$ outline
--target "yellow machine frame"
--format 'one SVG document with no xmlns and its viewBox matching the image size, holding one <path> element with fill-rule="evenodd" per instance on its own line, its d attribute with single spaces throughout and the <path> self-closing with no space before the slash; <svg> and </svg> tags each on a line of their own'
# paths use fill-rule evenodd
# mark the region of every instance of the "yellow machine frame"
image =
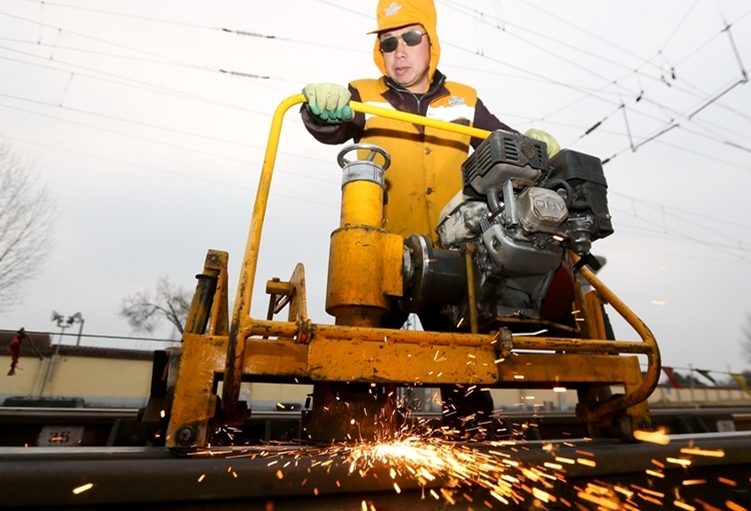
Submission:
<svg viewBox="0 0 751 511">
<path fill-rule="evenodd" d="M 359 304 L 359 309 L 345 310 L 334 325 L 315 324 L 308 318 L 303 265 L 298 264 L 289 281 L 269 280 L 265 290 L 271 297 L 267 319 L 251 318 L 250 311 L 262 231 L 283 117 L 289 108 L 305 101 L 301 94 L 282 101 L 274 115 L 251 222 L 232 316 L 228 314 L 227 253 L 210 250 L 193 301 L 183 340 L 174 387 L 166 444 L 171 448 L 205 447 L 214 426 L 243 423 L 248 413 L 239 401 L 240 387 L 244 377 L 256 381 L 371 382 L 432 385 L 454 383 L 535 388 L 600 386 L 622 383 L 626 394 L 606 400 L 578 403 L 576 413 L 581 421 L 607 428 L 617 413 L 629 418 L 619 424 L 625 433 L 651 426 L 646 400 L 657 384 L 660 370 L 660 354 L 655 338 L 645 324 L 585 266 L 579 273 L 595 290 L 584 294 L 578 284 L 575 303 L 579 339 L 538 336 L 513 336 L 506 327 L 487 334 L 478 333 L 476 311 L 471 311 L 471 333 L 413 331 L 376 328 L 369 318 L 389 296 L 399 296 L 402 284 L 401 268 L 402 240 L 378 228 L 379 216 L 371 211 L 381 189 L 368 189 L 367 183 L 343 192 L 342 225 L 332 236 L 328 302 L 337 311 L 337 304 Z M 354 102 L 349 103 L 354 111 L 486 138 L 486 131 Z M 634 329 L 642 341 L 607 341 L 602 311 L 603 303 L 611 305 Z M 371 270 L 356 278 L 341 274 L 341 260 Z M 649 365 L 643 378 L 636 355 L 646 355 Z M 286 305 L 289 311 L 286 322 L 272 319 Z M 221 407 L 217 406 L 217 381 L 223 381 Z M 353 247 L 366 245 L 374 248 L 369 252 L 357 252 Z M 471 254 L 466 258 L 471 271 Z"/>
</svg>

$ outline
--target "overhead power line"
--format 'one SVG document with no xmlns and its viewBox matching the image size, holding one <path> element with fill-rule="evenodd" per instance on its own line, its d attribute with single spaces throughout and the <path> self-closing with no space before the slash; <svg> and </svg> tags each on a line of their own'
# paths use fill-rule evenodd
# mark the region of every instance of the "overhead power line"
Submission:
<svg viewBox="0 0 751 511">
<path fill-rule="evenodd" d="M 261 167 L 258 163 L 228 157 L 223 155 L 202 151 L 191 147 L 187 147 L 156 140 L 150 137 L 143 137 L 86 123 L 71 120 L 52 115 L 45 114 L 0 103 L 0 108 L 7 108 L 68 123 L 74 124 L 93 129 L 107 132 L 126 137 L 133 138 L 172 148 L 193 152 L 250 166 Z M 233 142 L 226 140 L 159 126 L 142 123 L 135 123 L 158 129 L 223 142 L 239 145 L 245 147 L 261 150 L 266 149 L 259 146 L 255 146 Z M 337 181 L 326 179 L 308 174 L 303 174 L 285 170 L 279 170 L 278 172 L 334 185 L 341 184 Z M 299 154 L 280 151 L 282 154 L 327 164 L 331 164 L 332 162 Z M 131 124 L 135 122 L 122 118 L 118 118 L 111 116 L 103 116 Z M 30 102 L 59 109 L 56 105 L 34 101 Z M 0 96 L 25 101 L 30 101 L 22 98 L 0 94 Z M 100 115 L 83 111 L 65 107 L 66 109 L 92 115 Z"/>
<path fill-rule="evenodd" d="M 661 128 L 657 130 L 647 137 L 642 137 L 640 142 L 634 143 L 628 121 L 627 110 L 627 106 L 622 100 L 621 103 L 610 113 L 587 129 L 577 140 L 578 140 L 590 134 L 595 130 L 602 126 L 605 121 L 619 110 L 623 110 L 626 131 L 629 138 L 629 146 L 633 152 L 639 147 L 654 140 L 658 137 L 679 126 L 671 119 Z M 444 0 L 440 3 L 447 5 L 464 14 L 475 13 L 481 14 L 477 22 L 492 26 L 509 36 L 515 37 L 536 48 L 542 47 L 523 38 L 517 36 L 507 28 L 509 26 L 530 32 L 535 33 L 538 37 L 555 41 L 551 38 L 543 34 L 538 34 L 524 27 L 520 27 L 510 22 L 504 22 L 503 28 L 499 25 L 493 26 L 490 22 L 494 17 L 485 12 L 470 8 L 452 0 Z M 746 82 L 747 78 L 740 57 L 729 29 L 728 23 L 723 31 L 727 31 L 737 59 L 742 72 L 742 78 L 730 87 L 715 96 L 709 96 L 705 93 L 700 96 L 699 94 L 692 94 L 696 97 L 701 99 L 701 106 L 693 113 L 688 116 L 688 120 L 692 120 L 693 116 L 704 108 L 716 102 L 736 86 Z M 691 12 L 698 2 L 697 0 L 678 24 L 672 35 L 668 39 L 657 53 L 659 55 L 672 37 L 678 32 Z M 638 93 L 630 91 L 633 101 L 637 103 L 642 99 L 644 93 L 643 90 Z M 622 78 L 612 81 L 608 80 L 607 86 L 615 85 L 622 88 L 620 82 Z M 651 64 L 651 59 L 646 59 L 634 72 L 638 73 L 640 68 L 647 64 Z M 626 151 L 620 151 L 615 153 L 604 161 L 607 162 Z M 598 38 L 600 37 L 590 31 L 582 30 L 590 36 Z M 738 146 L 731 141 L 725 140 L 721 142 L 727 145 Z M 562 20 L 562 18 L 558 17 L 547 11 L 540 9 L 557 19 Z M 656 77 L 651 77 L 653 84 L 660 83 Z M 569 63 L 569 59 L 562 58 L 556 53 L 553 54 Z M 670 84 L 661 76 L 660 81 Z M 641 111 L 637 110 L 631 113 L 643 114 Z M 660 108 L 667 108 L 665 105 L 657 104 Z M 547 120 L 552 114 L 542 117 Z M 562 110 L 568 107 L 558 108 L 557 112 Z M 737 114 L 742 115 L 740 111 L 734 110 Z M 690 93 L 688 89 L 683 89 L 684 92 Z M 583 52 L 591 55 L 591 52 L 583 51 Z M 675 79 L 674 68 L 672 78 Z M 640 58 L 636 55 L 632 54 L 636 58 Z M 611 63 L 615 62 L 611 60 L 607 59 Z M 664 69 L 660 65 L 658 69 Z M 530 5 L 527 1 L 523 3 Z M 581 51 L 578 47 L 576 51 Z M 593 95 L 597 95 L 598 90 Z M 574 102 L 582 101 L 581 99 Z M 557 42 L 558 45 L 562 43 Z"/>
<path fill-rule="evenodd" d="M 5 139 L 20 143 L 31 145 L 92 158 L 141 169 L 153 171 L 169 175 L 230 187 L 234 189 L 245 190 L 255 192 L 256 188 L 244 186 L 188 174 L 168 170 L 132 162 L 131 162 L 71 149 L 58 147 L 38 142 L 26 140 L 14 137 L 4 136 Z M 338 208 L 339 204 L 330 204 L 311 200 L 306 198 L 302 198 L 271 191 L 269 195 L 291 200 L 313 204 L 330 208 Z"/>
</svg>

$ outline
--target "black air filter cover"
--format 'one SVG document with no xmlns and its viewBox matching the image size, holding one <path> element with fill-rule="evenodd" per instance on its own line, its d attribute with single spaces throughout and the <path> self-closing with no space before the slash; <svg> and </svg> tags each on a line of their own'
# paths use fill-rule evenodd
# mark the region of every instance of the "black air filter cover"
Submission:
<svg viewBox="0 0 751 511">
<path fill-rule="evenodd" d="M 601 160 L 597 157 L 565 149 L 554 155 L 550 162 L 550 169 L 547 176 L 546 181 L 557 179 L 566 181 L 573 188 L 574 196 L 572 204 L 569 208 L 570 212 L 585 211 L 591 211 L 597 219 L 599 225 L 598 234 L 592 239 L 603 238 L 613 233 L 612 223 L 608 208 L 607 197 L 607 184 Z"/>
</svg>

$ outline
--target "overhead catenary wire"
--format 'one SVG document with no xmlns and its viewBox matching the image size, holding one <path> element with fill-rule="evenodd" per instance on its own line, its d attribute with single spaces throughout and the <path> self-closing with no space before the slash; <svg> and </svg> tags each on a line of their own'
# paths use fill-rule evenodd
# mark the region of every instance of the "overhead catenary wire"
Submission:
<svg viewBox="0 0 751 511">
<path fill-rule="evenodd" d="M 11 51 L 13 51 L 12 49 Z"/>
<path fill-rule="evenodd" d="M 242 76 L 260 78 L 267 78 L 269 77 L 248 73 L 231 71 L 221 70 L 221 69 L 217 72 L 226 73 L 235 76 Z M 329 2 L 323 2 L 340 8 L 344 8 L 343 7 L 332 4 Z M 228 32 L 233 32 L 232 30 L 226 29 L 221 30 Z M 264 36 L 270 38 L 275 38 L 275 36 L 270 36 Z M 61 27 L 53 27 L 56 28 L 61 31 Z M 260 34 L 251 33 L 251 35 L 258 35 Z M 99 40 L 97 37 L 93 39 Z M 599 126 L 600 122 L 595 126 Z M 19 19 L 25 19 L 20 17 L 19 17 Z M 123 46 L 122 44 L 117 46 Z M 140 51 L 139 49 L 134 51 Z M 206 68 L 210 71 L 211 69 Z M 216 71 L 215 69 L 211 71 Z M 343 9 L 347 10 L 346 8 Z M 32 20 L 25 20 L 28 21 Z"/>
<path fill-rule="evenodd" d="M 666 234 L 664 231 L 653 231 L 653 234 L 660 233 L 677 238 L 681 240 L 704 246 L 722 253 L 728 255 L 742 259 L 746 259 L 743 253 L 751 252 L 751 247 L 746 248 L 742 247 L 737 247 L 733 245 L 723 245 L 718 243 L 682 233 L 672 228 L 670 228 Z M 656 227 L 662 228 L 665 226 L 660 222 L 639 218 L 641 223 Z M 618 213 L 628 216 L 630 215 L 628 211 L 611 208 L 612 211 Z"/>
<path fill-rule="evenodd" d="M 130 124 L 152 128 L 160 130 L 234 145 L 242 147 L 260 150 L 265 150 L 263 146 L 249 144 L 198 133 L 162 126 L 151 123 L 147 123 L 121 117 L 83 110 L 75 108 L 43 102 L 21 97 L 0 93 L 0 97 L 27 102 L 54 108 L 80 113 L 91 116 L 114 120 Z M 279 153 L 321 163 L 330 164 L 331 162 L 303 154 L 293 153 L 285 151 Z M 338 181 L 327 180 L 304 174 L 299 174 L 291 173 L 298 176 L 330 183 L 338 184 Z M 44 115 L 37 112 L 29 111 L 7 105 L 0 105 L 5 107 L 27 112 L 37 115 Z M 257 163 L 238 160 L 239 163 L 261 166 Z M 70 121 L 56 116 L 49 115 L 48 117 L 67 122 Z M 90 127 L 99 129 L 100 127 L 91 125 L 85 125 Z"/>
<path fill-rule="evenodd" d="M 596 123 L 593 128 L 591 128 L 586 132 L 591 132 L 592 130 L 593 129 L 601 124 L 601 121 L 600 123 Z M 334 5 L 337 7 L 342 8 L 341 6 L 337 6 L 334 4 L 329 3 L 331 2 L 325 2 L 323 3 L 327 3 L 330 5 Z M 225 30 L 227 29 L 222 29 Z M 268 36 L 271 37 L 273 36 Z M 240 74 L 239 72 L 238 74 Z M 346 8 L 345 9 L 346 11 Z M 650 139 L 651 141 L 651 138 Z"/>
<path fill-rule="evenodd" d="M 660 208 L 667 211 L 670 214 L 678 216 L 690 216 L 725 224 L 733 227 L 737 227 L 751 231 L 751 225 L 733 221 L 726 218 L 722 218 L 711 216 L 705 213 L 698 212 L 694 210 L 688 210 L 665 205 L 654 201 L 645 200 L 621 193 L 617 191 L 609 190 L 607 194 L 629 200 L 634 203 L 639 203 L 652 208 Z"/>
<path fill-rule="evenodd" d="M 745 72 L 738 53 L 733 41 L 732 36 L 729 32 L 730 24 L 725 24 L 727 25 L 720 33 L 727 31 L 733 44 L 733 48 L 735 52 L 736 57 L 743 73 L 744 81 L 745 79 Z M 678 24 L 672 35 L 668 39 L 663 45 L 662 48 L 666 46 L 669 41 L 678 31 L 685 21 L 685 20 L 698 2 L 697 0 L 692 7 L 684 17 Z M 442 3 L 448 5 L 454 6 L 459 12 L 463 12 L 466 14 L 469 8 L 464 6 L 456 7 L 458 5 L 457 2 L 449 0 L 443 0 Z M 609 114 L 604 119 L 596 123 L 590 128 L 581 136 L 585 136 L 601 125 L 611 114 Z M 708 104 L 714 103 L 716 101 L 723 95 L 729 91 L 728 90 L 714 98 L 707 99 L 704 95 L 704 101 Z M 484 16 L 481 20 L 482 23 L 488 23 L 486 16 L 491 17 L 481 11 L 472 10 L 474 12 L 479 12 Z M 503 31 L 509 35 L 513 35 L 510 31 L 505 28 L 505 25 Z M 610 84 L 618 85 L 621 79 L 617 79 Z M 584 31 L 588 34 L 599 39 L 599 37 L 588 31 Z M 545 35 L 539 34 L 541 37 L 549 39 L 554 41 L 553 39 Z M 612 63 L 618 65 L 622 65 L 609 59 L 605 59 Z M 534 33 L 533 31 L 524 28 L 517 25 L 517 28 L 527 30 Z M 655 77 L 650 77 L 656 81 L 654 83 L 661 81 Z M 644 62 L 647 63 L 651 63 L 651 59 L 649 59 Z M 641 64 L 635 71 L 638 72 L 638 69 L 645 64 Z M 660 56 L 662 49 L 656 53 Z M 638 97 L 640 100 L 642 92 L 641 91 Z M 739 19 L 744 17 L 748 12 L 739 18 Z M 635 57 L 639 57 L 634 54 L 631 54 Z M 504 24 L 509 26 L 509 23 Z M 591 51 L 586 53 L 591 54 Z M 538 48 L 540 46 L 534 45 Z M 546 118 L 550 116 L 545 116 Z M 738 85 L 739 83 L 734 84 Z M 528 4 L 528 2 L 524 2 Z M 577 49 L 583 51 L 583 50 Z"/>
<path fill-rule="evenodd" d="M 365 16 L 368 16 L 366 15 L 356 11 L 352 11 L 355 12 L 358 14 Z M 322 3 L 327 3 L 331 5 L 335 5 L 330 3 L 332 2 L 324 2 Z M 341 8 L 341 6 L 336 6 L 339 7 Z M 252 33 L 251 35 L 253 35 Z"/>
<path fill-rule="evenodd" d="M 675 128 L 679 126 L 679 124 L 670 119 L 663 128 L 657 130 L 650 135 L 642 138 L 639 142 L 634 143 L 633 138 L 628 121 L 626 104 L 621 99 L 621 103 L 610 113 L 583 132 L 572 144 L 590 134 L 601 126 L 609 118 L 619 110 L 623 110 L 624 120 L 629 140 L 629 145 L 632 151 L 636 151 L 639 147 L 654 140 Z M 737 85 L 744 83 L 746 79 L 744 70 L 743 75 L 743 79 L 734 84 L 714 97 L 706 98 L 706 95 L 702 99 L 704 103 L 703 108 L 715 102 Z M 696 2 L 678 25 L 672 35 L 678 32 L 683 23 L 695 6 Z M 626 151 L 621 150 L 615 153 L 605 159 L 605 164 Z M 455 6 L 458 3 L 450 0 L 443 0 L 443 4 Z M 642 97 L 643 91 L 639 92 L 638 96 L 632 91 L 637 103 Z M 467 7 L 462 6 L 454 8 L 460 12 L 466 12 Z M 720 143 L 736 146 L 732 141 L 726 140 L 722 140 Z M 506 34 L 513 35 L 505 26 L 503 30 Z M 740 58 L 734 45 L 733 48 L 740 64 Z M 489 23 L 484 16 L 480 21 L 484 24 Z M 612 84 L 619 85 L 619 80 L 615 80 Z M 688 116 L 689 121 L 696 112 Z M 533 44 L 533 46 L 540 48 L 540 46 Z M 658 83 L 657 79 L 652 83 Z M 728 25 L 725 30 L 729 29 Z M 740 66 L 743 69 L 742 63 Z M 484 15 L 486 14 L 479 11 Z M 668 43 L 666 42 L 663 47 Z M 637 111 L 636 113 L 642 114 Z M 532 44 L 526 41 L 528 44 Z"/>
<path fill-rule="evenodd" d="M 209 99 L 190 93 L 152 83 L 147 82 L 108 72 L 101 71 L 94 68 L 56 60 L 53 62 L 73 68 L 98 74 L 103 76 L 88 75 L 79 72 L 77 76 L 101 80 L 109 79 L 110 83 L 116 83 L 120 85 L 135 86 L 153 92 L 165 93 L 179 97 L 228 106 L 264 116 L 270 117 L 270 113 L 264 111 L 251 109 L 231 104 L 213 99 Z M 70 69 L 65 69 L 53 68 L 49 65 L 37 64 L 0 55 L 0 59 L 16 62 L 27 65 L 34 65 L 64 73 L 70 73 Z M 49 60 L 34 54 L 8 48 L 0 47 L 0 50 L 10 51 L 49 62 Z M 121 80 L 120 82 L 114 80 Z"/>
<path fill-rule="evenodd" d="M 690 251 L 675 252 L 663 251 L 646 248 L 634 243 L 624 246 L 614 243 L 608 243 L 607 246 L 599 245 L 593 252 L 597 254 L 607 255 L 611 251 L 632 253 L 639 254 L 646 254 L 652 256 L 659 256 L 671 260 L 684 260 L 703 261 L 716 264 L 734 264 L 740 267 L 745 267 L 749 266 L 749 260 L 735 257 L 725 258 L 702 256 Z M 659 236 L 649 233 L 644 234 L 637 230 L 632 231 L 626 230 L 619 230 L 619 235 L 626 237 L 630 236 L 634 238 L 641 239 L 647 238 L 654 239 L 659 238 Z"/>
<path fill-rule="evenodd" d="M 505 34 L 518 39 L 527 44 L 547 52 L 552 50 L 513 33 L 508 27 L 512 27 L 517 30 L 528 33 L 542 40 L 546 40 L 554 44 L 556 48 L 565 47 L 608 64 L 630 71 L 632 68 L 624 63 L 601 55 L 592 51 L 588 48 L 582 48 L 569 43 L 567 41 L 552 37 L 551 35 L 536 31 L 530 28 L 527 25 L 517 24 L 504 19 L 503 29 L 500 26 L 494 25 L 488 20 L 493 20 L 493 15 L 474 8 L 463 5 L 453 0 L 442 0 L 441 3 L 463 14 L 478 13 L 481 17 L 479 21 L 483 25 L 488 25 L 501 31 Z M 573 66 L 604 80 L 608 84 L 613 84 L 613 80 L 609 77 L 603 76 L 580 64 L 574 60 L 566 58 L 554 52 L 554 57 L 559 59 Z"/>
<path fill-rule="evenodd" d="M 311 41 L 303 40 L 272 34 L 268 34 L 246 30 L 225 27 L 204 25 L 148 16 L 134 15 L 130 13 L 118 12 L 101 9 L 71 5 L 58 2 L 49 2 L 45 0 L 16 0 L 19 1 L 37 3 L 45 5 L 52 5 L 57 7 L 92 12 L 114 16 L 178 26 L 237 35 L 238 36 L 278 41 L 350 52 L 367 53 L 361 50 L 344 46 L 327 44 L 316 41 Z"/>
<path fill-rule="evenodd" d="M 14 137 L 3 136 L 5 139 L 17 142 L 46 148 L 101 160 L 156 172 L 177 177 L 184 178 L 230 187 L 233 189 L 245 190 L 255 192 L 256 188 L 252 187 L 241 186 L 234 183 L 230 183 L 184 173 L 159 168 L 139 163 L 129 162 L 122 160 L 71 149 L 58 147 L 47 144 L 26 140 Z M 326 207 L 327 208 L 336 208 L 339 206 L 331 204 L 299 197 L 283 194 L 272 190 L 271 195 L 282 198 Z"/>
</svg>

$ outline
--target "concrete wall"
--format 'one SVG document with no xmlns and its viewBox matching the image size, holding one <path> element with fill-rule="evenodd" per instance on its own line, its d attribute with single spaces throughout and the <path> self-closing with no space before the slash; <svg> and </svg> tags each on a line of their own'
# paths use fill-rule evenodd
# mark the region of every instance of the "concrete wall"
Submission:
<svg viewBox="0 0 751 511">
<path fill-rule="evenodd" d="M 694 389 L 686 388 L 678 389 L 660 386 L 655 391 L 650 397 L 649 402 L 651 406 L 656 407 L 663 406 L 700 405 L 704 404 L 718 406 L 747 406 L 751 404 L 751 396 L 740 389 L 735 388 L 698 387 Z"/>
<path fill-rule="evenodd" d="M 37 379 L 40 378 L 47 359 L 44 362 L 35 357 L 20 357 L 18 366 L 16 369 L 16 374 L 8 377 L 7 373 L 10 368 L 11 360 L 11 356 L 0 355 L 0 396 L 26 396 L 31 395 L 36 383 Z"/>
<path fill-rule="evenodd" d="M 88 407 L 144 407 L 149 394 L 152 361 L 142 359 L 129 359 L 99 356 L 52 355 L 42 361 L 35 357 L 22 356 L 15 376 L 6 376 L 11 360 L 8 355 L 0 355 L 0 402 L 7 397 L 20 396 L 82 397 Z M 652 407 L 687 406 L 695 405 L 714 406 L 751 406 L 751 396 L 738 389 L 712 387 L 689 389 L 676 389 L 669 387 L 658 387 L 648 401 Z M 576 392 L 572 390 L 561 392 L 539 389 L 515 389 L 501 390 L 493 389 L 492 394 L 496 408 L 508 410 L 530 410 L 543 407 L 548 410 L 573 410 L 577 402 Z M 312 389 L 311 385 L 286 385 L 254 383 L 243 384 L 240 399 L 250 401 L 250 406 L 259 410 L 274 410 L 279 403 L 304 403 Z M 420 401 L 422 409 L 426 411 L 440 411 L 440 399 L 436 388 L 415 388 L 409 397 Z"/>
<path fill-rule="evenodd" d="M 137 407 L 144 406 L 149 396 L 152 362 L 148 360 L 132 360 L 104 357 L 61 355 L 54 355 L 41 361 L 37 358 L 21 357 L 15 376 L 7 376 L 7 370 L 10 366 L 11 360 L 10 356 L 0 356 L 0 368 L 4 369 L 0 375 L 0 401 L 13 396 L 78 397 L 84 398 L 87 407 Z"/>
</svg>

